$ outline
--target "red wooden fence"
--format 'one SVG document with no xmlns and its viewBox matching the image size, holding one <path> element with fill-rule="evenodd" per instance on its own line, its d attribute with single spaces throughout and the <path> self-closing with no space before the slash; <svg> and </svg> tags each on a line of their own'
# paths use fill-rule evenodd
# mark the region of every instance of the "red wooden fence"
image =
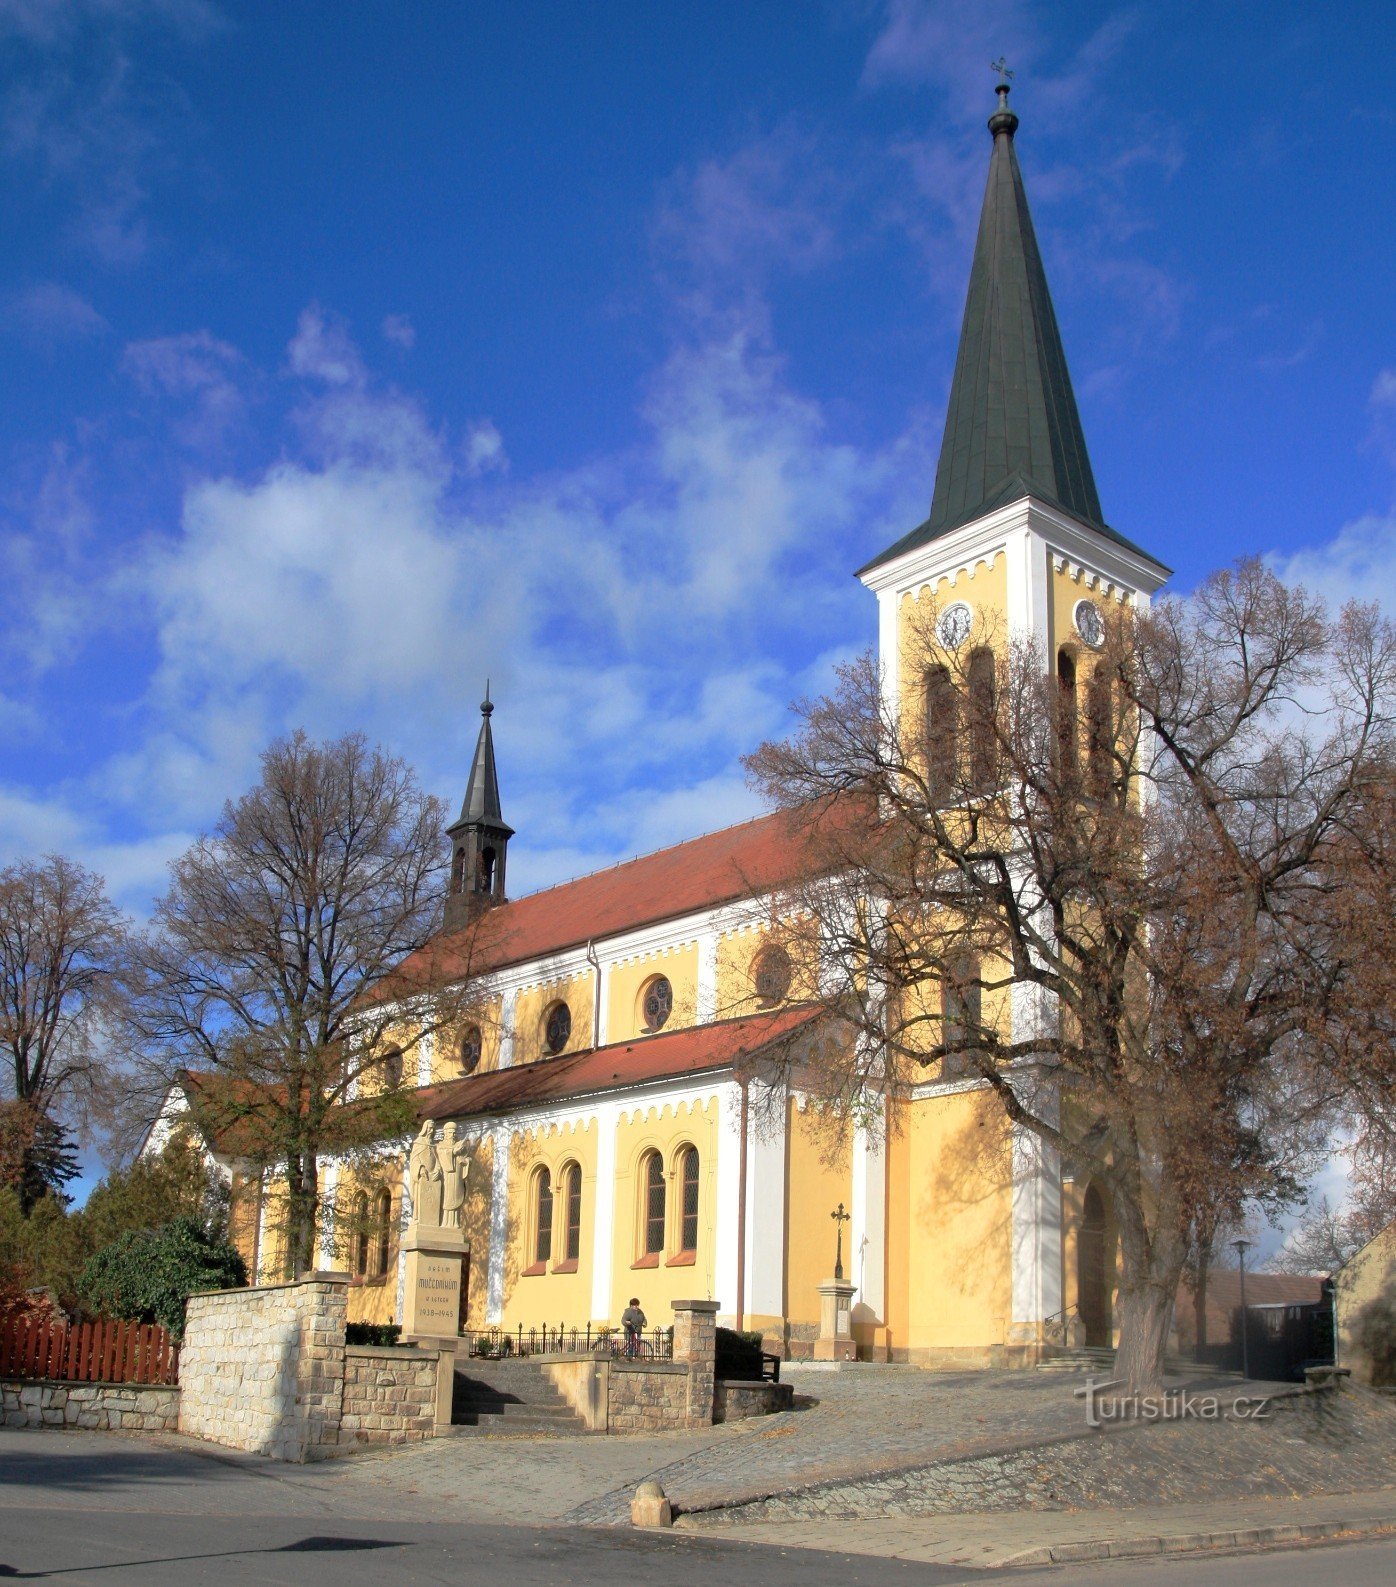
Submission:
<svg viewBox="0 0 1396 1587">
<path fill-rule="evenodd" d="M 144 1384 L 172 1384 L 177 1382 L 178 1348 L 165 1327 L 124 1321 L 101 1321 L 76 1325 L 49 1319 L 14 1317 L 0 1320 L 0 1378 Z"/>
</svg>

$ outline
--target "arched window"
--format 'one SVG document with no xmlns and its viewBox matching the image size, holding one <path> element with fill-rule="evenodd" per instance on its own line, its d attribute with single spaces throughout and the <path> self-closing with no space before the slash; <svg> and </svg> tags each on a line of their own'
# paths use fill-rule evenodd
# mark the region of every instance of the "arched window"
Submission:
<svg viewBox="0 0 1396 1587">
<path fill-rule="evenodd" d="M 663 1163 L 658 1151 L 646 1154 L 642 1167 L 643 1207 L 643 1255 L 656 1256 L 663 1252 L 665 1236 L 666 1192 Z"/>
<path fill-rule="evenodd" d="M 464 876 L 465 856 L 464 849 L 458 847 L 454 852 L 452 868 L 451 890 L 452 894 L 459 894 L 462 890 L 464 883 Z"/>
<path fill-rule="evenodd" d="M 396 1090 L 402 1084 L 404 1072 L 403 1053 L 399 1047 L 391 1046 L 385 1052 L 380 1062 L 380 1069 L 384 1090 Z"/>
<path fill-rule="evenodd" d="M 1077 670 L 1075 658 L 1069 649 L 1063 648 L 1058 652 L 1057 665 L 1058 709 L 1057 733 L 1059 762 L 1062 775 L 1066 778 L 1073 777 L 1078 767 L 1077 732 Z"/>
<path fill-rule="evenodd" d="M 699 1222 L 699 1155 L 695 1147 L 689 1145 L 681 1150 L 678 1162 L 678 1185 L 680 1201 L 680 1250 L 684 1253 L 696 1252 Z"/>
<path fill-rule="evenodd" d="M 480 1063 L 483 1049 L 482 1032 L 478 1025 L 471 1024 L 466 1026 L 461 1034 L 458 1049 L 458 1061 L 462 1075 L 469 1075 L 477 1069 Z"/>
<path fill-rule="evenodd" d="M 480 851 L 477 863 L 477 890 L 481 893 L 490 893 L 493 889 L 496 854 L 493 847 L 487 846 Z"/>
<path fill-rule="evenodd" d="M 1111 781 L 1114 728 L 1111 679 L 1105 666 L 1098 661 L 1092 671 L 1087 690 L 1086 709 L 1087 763 L 1092 792 L 1098 797 L 1105 792 Z"/>
<path fill-rule="evenodd" d="M 549 1055 L 558 1055 L 565 1049 L 571 1036 L 572 1020 L 570 1009 L 565 1002 L 556 1002 L 547 1011 L 544 1022 L 544 1045 Z"/>
<path fill-rule="evenodd" d="M 928 669 L 925 676 L 925 748 L 927 760 L 927 789 L 933 802 L 939 804 L 952 798 L 957 779 L 959 747 L 959 700 L 948 667 L 937 665 Z"/>
<path fill-rule="evenodd" d="M 968 674 L 971 788 L 977 793 L 989 792 L 998 784 L 998 744 L 996 718 L 997 700 L 997 678 L 993 650 L 980 646 L 970 653 Z"/>
<path fill-rule="evenodd" d="M 656 976 L 647 982 L 642 990 L 641 1005 L 643 1028 L 646 1033 L 652 1033 L 662 1029 L 671 1016 L 673 1007 L 673 993 L 671 984 L 666 977 Z"/>
<path fill-rule="evenodd" d="M 534 1260 L 536 1264 L 545 1264 L 551 1259 L 552 1247 L 553 1200 L 550 1175 L 547 1168 L 541 1168 L 535 1178 L 535 1231 Z"/>
<path fill-rule="evenodd" d="M 392 1200 L 390 1191 L 385 1187 L 378 1191 L 375 1200 L 373 1240 L 374 1246 L 372 1268 L 374 1276 L 384 1276 L 388 1273 L 389 1260 Z"/>
<path fill-rule="evenodd" d="M 562 1178 L 564 1213 L 564 1259 L 571 1264 L 577 1262 L 580 1257 L 582 1201 L 582 1179 L 580 1166 L 574 1163 L 566 1168 Z"/>
<path fill-rule="evenodd" d="M 355 1194 L 351 1207 L 352 1225 L 352 1272 L 357 1277 L 362 1278 L 368 1275 L 370 1252 L 369 1207 L 367 1192 L 360 1191 Z"/>
<path fill-rule="evenodd" d="M 756 995 L 761 1006 L 770 1007 L 782 1002 L 789 993 L 793 972 L 792 964 L 789 954 L 782 946 L 772 944 L 766 947 L 757 955 L 753 967 L 753 982 Z"/>
<path fill-rule="evenodd" d="M 981 992 L 979 963 L 971 954 L 958 956 L 949 967 L 942 984 L 942 1040 L 948 1050 L 942 1066 L 943 1077 L 949 1078 L 962 1073 L 965 1068 L 963 1048 L 976 1040 L 981 1024 Z"/>
</svg>

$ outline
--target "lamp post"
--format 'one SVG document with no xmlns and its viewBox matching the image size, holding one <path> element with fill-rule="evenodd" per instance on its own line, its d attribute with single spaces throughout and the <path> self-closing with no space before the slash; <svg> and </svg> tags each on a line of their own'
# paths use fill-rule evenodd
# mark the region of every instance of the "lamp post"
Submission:
<svg viewBox="0 0 1396 1587">
<path fill-rule="evenodd" d="M 837 1233 L 836 1250 L 836 1259 L 834 1271 L 834 1277 L 836 1281 L 843 1281 L 844 1275 L 842 1256 L 842 1225 L 849 1220 L 850 1216 L 844 1209 L 844 1204 L 840 1202 L 836 1210 L 830 1214 L 831 1218 L 836 1224 Z"/>
<path fill-rule="evenodd" d="M 1249 1378 L 1248 1344 L 1248 1316 L 1246 1303 L 1245 1266 L 1245 1254 L 1254 1242 L 1241 1238 L 1230 1243 L 1238 1253 L 1239 1265 L 1243 1377 Z"/>
</svg>

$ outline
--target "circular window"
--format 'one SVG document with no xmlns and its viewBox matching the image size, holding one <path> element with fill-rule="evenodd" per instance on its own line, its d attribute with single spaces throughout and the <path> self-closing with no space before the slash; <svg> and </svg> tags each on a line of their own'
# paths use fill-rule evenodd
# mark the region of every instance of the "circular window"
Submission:
<svg viewBox="0 0 1396 1587">
<path fill-rule="evenodd" d="M 645 1030 L 649 1032 L 659 1031 L 667 1022 L 673 1010 L 673 994 L 671 984 L 667 978 L 659 976 L 648 982 L 643 990 L 642 1007 Z"/>
<path fill-rule="evenodd" d="M 941 613 L 936 626 L 936 633 L 940 644 L 947 649 L 956 649 L 968 638 L 972 625 L 972 611 L 967 603 L 960 601 L 952 604 Z"/>
<path fill-rule="evenodd" d="M 459 1064 L 462 1074 L 472 1074 L 479 1065 L 482 1057 L 482 1032 L 478 1025 L 468 1025 L 461 1034 L 458 1051 Z"/>
<path fill-rule="evenodd" d="M 546 1016 L 544 1026 L 545 1045 L 549 1054 L 555 1055 L 562 1052 L 569 1040 L 572 1028 L 572 1019 L 569 1007 L 564 1003 L 557 1003 L 551 1007 Z"/>
<path fill-rule="evenodd" d="M 1105 632 L 1104 620 L 1098 607 L 1090 600 L 1081 600 L 1076 603 L 1073 614 L 1074 622 L 1077 632 L 1086 643 L 1094 648 L 1102 644 Z"/>
<path fill-rule="evenodd" d="M 783 1000 L 788 994 L 792 978 L 792 964 L 788 953 L 780 946 L 772 946 L 763 950 L 756 959 L 753 977 L 757 997 L 763 1006 L 770 1006 Z"/>
</svg>

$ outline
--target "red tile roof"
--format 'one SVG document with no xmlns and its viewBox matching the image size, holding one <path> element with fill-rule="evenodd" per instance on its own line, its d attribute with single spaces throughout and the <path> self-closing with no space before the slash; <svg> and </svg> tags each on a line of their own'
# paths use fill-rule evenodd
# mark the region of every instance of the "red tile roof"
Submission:
<svg viewBox="0 0 1396 1587">
<path fill-rule="evenodd" d="M 424 1089 L 418 1096 L 421 1117 L 436 1119 L 498 1113 L 570 1097 L 722 1069 L 754 1057 L 818 1019 L 818 1013 L 801 1007 L 709 1024 L 446 1082 Z"/>
<path fill-rule="evenodd" d="M 476 925 L 441 935 L 407 959 L 380 989 L 379 996 L 392 996 L 404 981 L 419 985 L 452 980 L 580 947 L 591 941 L 739 900 L 780 887 L 806 868 L 815 852 L 816 835 L 828 831 L 827 822 L 846 834 L 867 818 L 865 805 L 848 799 L 819 811 L 777 812 L 652 853 L 518 899 L 489 910 Z"/>
</svg>

